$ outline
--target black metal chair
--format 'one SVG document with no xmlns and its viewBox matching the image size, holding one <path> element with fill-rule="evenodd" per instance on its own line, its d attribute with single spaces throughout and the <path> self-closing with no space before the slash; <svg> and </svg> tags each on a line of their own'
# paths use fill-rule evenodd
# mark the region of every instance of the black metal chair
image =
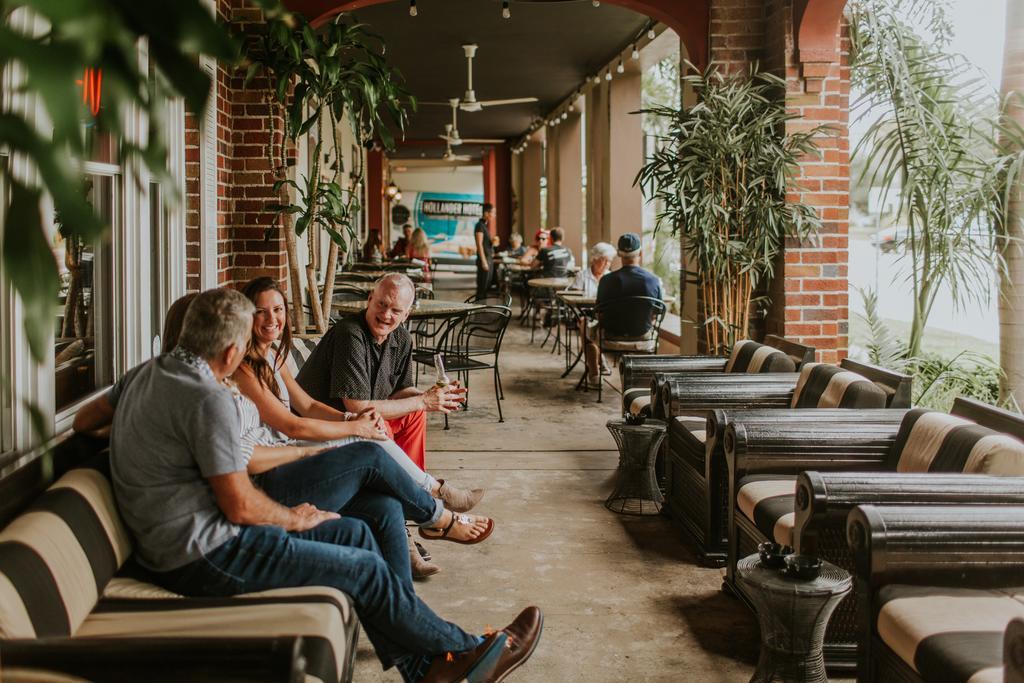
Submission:
<svg viewBox="0 0 1024 683">
<path fill-rule="evenodd" d="M 512 297 L 510 292 L 490 292 L 479 296 L 474 294 L 465 299 L 465 303 L 478 304 L 483 304 L 489 306 L 499 306 L 511 308 L 511 301 Z"/>
<path fill-rule="evenodd" d="M 660 329 L 667 310 L 665 303 L 658 299 L 645 296 L 630 296 L 599 303 L 594 309 L 598 321 L 597 330 L 597 344 L 600 354 L 609 353 L 619 355 L 624 353 L 637 354 L 657 354 L 660 337 Z M 616 328 L 635 328 L 643 325 L 649 326 L 647 332 L 639 336 L 625 336 L 616 334 Z M 598 403 L 602 402 L 603 379 L 599 375 L 598 390 Z M 610 333 L 605 327 L 610 323 L 612 327 Z"/>
<path fill-rule="evenodd" d="M 445 367 L 448 372 L 464 378 L 465 386 L 469 387 L 469 372 L 487 370 L 493 370 L 495 394 L 500 422 L 504 422 L 501 402 L 503 395 L 500 376 L 499 361 L 501 345 L 511 314 L 510 308 L 503 306 L 489 306 L 484 308 L 471 311 L 460 317 L 450 320 L 444 328 L 437 347 L 432 349 L 418 349 L 413 352 L 413 361 L 420 365 L 433 366 L 435 352 L 444 354 Z M 445 419 L 445 429 L 449 428 L 447 413 Z M 464 408 L 469 409 L 468 399 Z"/>
</svg>

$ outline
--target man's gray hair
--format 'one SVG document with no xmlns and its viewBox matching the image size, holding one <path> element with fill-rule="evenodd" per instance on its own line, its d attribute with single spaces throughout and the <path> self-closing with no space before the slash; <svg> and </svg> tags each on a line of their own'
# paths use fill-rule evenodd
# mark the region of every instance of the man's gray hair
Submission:
<svg viewBox="0 0 1024 683">
<path fill-rule="evenodd" d="M 178 345 L 201 357 L 209 360 L 217 357 L 234 344 L 241 350 L 245 350 L 252 335 L 253 317 L 255 308 L 252 302 L 240 292 L 232 289 L 219 288 L 205 291 L 196 296 L 188 308 L 184 318 Z"/>
<path fill-rule="evenodd" d="M 594 244 L 589 251 L 590 258 L 593 259 L 604 257 L 610 260 L 615 258 L 617 251 L 610 243 L 604 242 L 599 242 Z"/>
<path fill-rule="evenodd" d="M 411 279 L 403 273 L 396 272 L 386 274 L 377 280 L 374 285 L 374 291 L 377 291 L 382 285 L 387 284 L 396 288 L 403 288 L 407 289 L 414 301 L 416 292 L 416 286 Z"/>
</svg>

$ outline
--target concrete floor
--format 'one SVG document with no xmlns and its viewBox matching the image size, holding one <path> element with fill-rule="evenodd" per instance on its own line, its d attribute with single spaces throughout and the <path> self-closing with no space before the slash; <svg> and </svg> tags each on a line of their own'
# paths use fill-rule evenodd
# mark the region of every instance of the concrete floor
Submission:
<svg viewBox="0 0 1024 683">
<path fill-rule="evenodd" d="M 427 463 L 430 472 L 461 484 L 487 487 L 487 494 L 477 511 L 497 520 L 493 536 L 476 547 L 434 541 L 428 546 L 443 572 L 417 585 L 419 593 L 439 614 L 473 632 L 502 627 L 525 605 L 538 604 L 546 613 L 544 636 L 531 660 L 508 680 L 542 683 L 652 681 L 748 681 L 756 664 L 758 633 L 755 617 L 736 600 L 720 592 L 721 571 L 699 568 L 667 517 L 625 517 L 608 512 L 602 505 L 613 484 L 618 455 L 604 423 L 618 412 L 618 394 L 606 390 L 604 403 L 596 404 L 596 394 L 572 391 L 578 372 L 562 380 L 563 358 L 529 344 L 529 334 L 513 318 L 502 354 L 505 424 L 499 424 L 489 375 L 480 372 L 471 379 L 471 411 L 451 417 L 451 430 L 442 432 L 440 416 L 430 416 Z M 365 636 L 361 636 L 354 681 L 401 681 L 395 670 L 383 674 Z"/>
</svg>

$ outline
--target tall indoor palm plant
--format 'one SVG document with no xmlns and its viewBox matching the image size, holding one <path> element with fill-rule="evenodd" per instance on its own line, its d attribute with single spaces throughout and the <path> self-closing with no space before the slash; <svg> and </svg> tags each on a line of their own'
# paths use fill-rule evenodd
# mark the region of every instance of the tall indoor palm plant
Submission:
<svg viewBox="0 0 1024 683">
<path fill-rule="evenodd" d="M 311 306 L 314 324 L 320 332 L 325 332 L 339 247 L 344 250 L 355 235 L 355 221 L 359 208 L 359 190 L 362 178 L 359 161 L 347 183 L 340 182 L 343 169 L 338 131 L 339 121 L 346 117 L 356 140 L 380 139 L 386 148 L 394 146 L 389 124 L 403 131 L 407 120 L 406 106 L 415 102 L 403 86 L 403 76 L 384 59 L 381 40 L 342 14 L 316 31 L 299 15 L 268 21 L 261 39 L 252 43 L 249 55 L 252 62 L 246 82 L 262 70 L 269 80 L 268 96 L 270 137 L 266 151 L 277 180 L 278 203 L 271 206 L 281 218 L 289 266 L 290 286 L 293 296 L 293 329 L 305 331 L 298 302 L 301 289 L 297 253 L 297 239 L 308 229 L 324 228 L 332 238 L 323 293 L 318 296 L 312 259 L 307 266 L 306 287 Z M 300 179 L 292 177 L 288 148 L 315 127 L 316 133 L 310 173 Z M 331 179 L 324 179 L 323 150 L 325 119 L 334 143 L 335 157 Z"/>
<path fill-rule="evenodd" d="M 680 108 L 656 107 L 643 112 L 667 119 L 667 133 L 658 137 L 659 149 L 636 177 L 646 196 L 659 201 L 656 229 L 669 229 L 675 234 L 681 231 L 700 291 L 703 326 L 709 351 L 719 353 L 747 335 L 755 295 L 773 275 L 774 266 L 786 236 L 806 240 L 820 228 L 820 220 L 812 208 L 785 198 L 800 157 L 818 152 L 813 141 L 822 129 L 784 134 L 786 123 L 795 117 L 784 109 L 785 82 L 777 77 L 753 68 L 747 73 L 725 75 L 713 64 L 704 72 L 686 76 L 683 80 L 697 95 L 697 104 Z"/>
</svg>

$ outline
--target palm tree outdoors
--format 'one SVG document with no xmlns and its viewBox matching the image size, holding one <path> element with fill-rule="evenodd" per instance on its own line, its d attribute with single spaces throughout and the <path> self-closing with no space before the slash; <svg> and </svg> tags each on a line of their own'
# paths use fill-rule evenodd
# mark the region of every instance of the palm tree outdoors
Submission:
<svg viewBox="0 0 1024 683">
<path fill-rule="evenodd" d="M 1024 328 L 1024 250 L 1022 222 L 1024 218 L 1024 187 L 1019 176 L 1009 189 L 1005 232 L 1008 238 L 1002 245 L 1002 257 L 1005 265 L 1000 278 L 999 320 L 1000 332 L 1000 363 L 1004 374 L 1001 384 L 1001 399 L 1019 406 L 1024 398 Z M 1005 102 L 1004 117 L 1018 125 L 1024 125 L 1024 101 L 1020 98 L 1024 90 L 1024 3 L 1009 1 L 1007 5 L 1006 27 L 1001 89 Z"/>
</svg>

